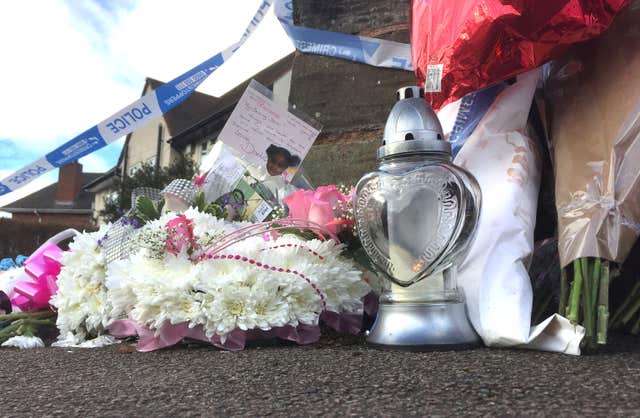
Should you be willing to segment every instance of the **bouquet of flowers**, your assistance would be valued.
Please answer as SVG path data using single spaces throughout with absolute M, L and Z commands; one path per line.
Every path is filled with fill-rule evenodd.
M 69 251 L 65 252 L 61 260 L 62 267 L 57 280 L 58 289 L 55 295 L 51 298 L 50 303 L 57 311 L 57 317 L 56 324 L 60 332 L 61 339 L 58 345 L 74 345 L 83 343 L 88 336 L 98 336 L 106 331 L 112 319 L 110 315 L 112 308 L 107 297 L 107 290 L 105 286 L 106 274 L 106 262 L 102 244 L 109 226 L 102 226 L 97 232 L 78 234 L 69 245 Z
M 381 294 L 387 282 L 383 280 L 375 273 L 374 269 L 362 247 L 356 231 L 353 206 L 353 199 L 354 187 L 342 185 L 327 185 L 318 187 L 314 190 L 299 190 L 282 200 L 288 208 L 288 218 L 300 219 L 316 223 L 325 227 L 330 231 L 338 236 L 341 241 L 346 245 L 345 255 L 358 264 L 363 272 L 364 279 L 371 287 L 374 294 Z M 376 307 L 368 305 L 367 310 L 372 314 L 376 311 Z M 367 298 L 373 304 L 377 304 L 377 297 Z
M 269 337 L 283 338 L 305 344 L 319 339 L 321 321 L 341 332 L 360 332 L 364 298 L 372 289 L 362 276 L 362 269 L 341 254 L 347 245 L 339 242 L 336 233 L 349 229 L 351 224 L 343 217 L 327 216 L 316 223 L 309 219 L 284 217 L 285 211 L 276 211 L 271 221 L 260 223 L 237 222 L 224 219 L 226 202 L 206 202 L 202 193 L 197 193 L 188 209 L 176 211 L 164 207 L 164 200 L 153 200 L 143 195 L 135 199 L 135 208 L 113 225 L 106 225 L 96 232 L 78 234 L 59 260 L 61 265 L 50 302 L 57 315 L 49 310 L 49 317 L 55 316 L 60 334 L 56 346 L 99 346 L 115 342 L 115 337 L 139 336 L 139 351 L 149 351 L 175 344 L 184 338 L 198 339 L 226 349 L 242 349 L 247 340 Z M 341 216 L 348 213 L 348 194 L 339 194 L 340 203 L 333 202 L 331 207 L 344 206 Z M 113 246 L 126 246 L 125 256 L 111 257 Z M 318 189 L 322 196 L 335 192 L 335 185 Z M 292 205 L 291 215 L 300 207 Z M 314 204 L 323 206 L 317 198 Z
M 559 312 L 566 315 L 572 322 L 584 324 L 586 345 L 606 344 L 608 328 L 629 325 L 640 331 L 640 316 L 636 316 L 640 303 L 633 291 L 623 306 L 633 308 L 628 311 L 620 310 L 610 317 L 609 288 L 615 267 L 609 263 L 623 263 L 640 234 L 638 227 L 640 199 L 637 191 L 640 184 L 636 159 L 640 126 L 639 109 L 640 85 L 635 77 L 640 67 L 640 54 L 637 47 L 639 39 L 636 23 L 640 17 L 640 9 L 633 7 L 622 13 L 603 36 L 573 49 L 569 55 L 551 65 L 545 89 L 550 119 L 550 131 L 556 178 L 555 196 L 558 215 L 558 240 L 561 265 L 564 269 L 561 281 Z

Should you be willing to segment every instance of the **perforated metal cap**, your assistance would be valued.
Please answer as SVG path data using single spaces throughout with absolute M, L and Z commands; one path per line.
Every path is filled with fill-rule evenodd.
M 410 86 L 399 89 L 396 93 L 397 101 L 389 115 L 385 127 L 382 145 L 378 150 L 378 159 L 381 159 L 404 154 L 433 153 L 444 153 L 451 154 L 451 145 L 444 140 L 443 130 L 436 114 L 430 106 L 424 99 L 424 90 L 416 86 Z

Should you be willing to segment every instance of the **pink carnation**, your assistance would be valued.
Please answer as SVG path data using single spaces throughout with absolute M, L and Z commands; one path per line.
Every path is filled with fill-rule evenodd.
M 201 175 L 194 175 L 193 180 L 193 184 L 194 182 L 195 186 L 200 187 L 203 185 L 206 179 L 207 175 L 207 173 L 205 173 Z

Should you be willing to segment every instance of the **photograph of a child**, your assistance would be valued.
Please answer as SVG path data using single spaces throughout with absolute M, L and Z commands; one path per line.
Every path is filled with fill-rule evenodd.
M 296 155 L 292 155 L 288 149 L 272 144 L 266 149 L 267 160 L 266 167 L 267 171 L 270 176 L 278 176 L 283 174 L 288 169 L 298 167 L 301 161 L 300 157 Z

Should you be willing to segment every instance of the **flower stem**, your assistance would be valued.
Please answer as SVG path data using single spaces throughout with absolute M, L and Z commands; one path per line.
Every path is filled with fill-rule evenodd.
M 565 268 L 561 268 L 561 279 L 560 296 L 558 312 L 562 315 L 566 315 L 567 300 L 568 294 L 568 290 L 567 273 Z
M 17 335 L 16 333 L 21 325 L 19 322 L 20 321 L 16 321 L 10 325 L 5 327 L 1 330 L 0 331 L 0 343 L 2 343 L 15 335 Z
M 626 313 L 622 318 L 622 322 L 625 324 L 629 322 L 635 314 L 640 308 L 640 298 L 638 298 L 632 306 Z
M 49 318 L 55 316 L 56 314 L 55 312 L 48 310 L 43 311 L 23 312 L 10 313 L 10 314 L 0 315 L 0 321 L 13 321 L 21 319 L 30 319 Z
M 613 328 L 618 326 L 621 318 L 624 313 L 627 309 L 629 305 L 633 302 L 636 297 L 637 292 L 640 290 L 640 280 L 634 286 L 628 296 L 625 300 L 618 308 L 614 314 L 611 319 L 611 327 Z
M 591 290 L 592 278 L 589 273 L 588 262 L 590 261 L 586 258 L 580 258 L 580 269 L 583 276 L 584 290 L 582 293 L 583 307 L 583 325 L 585 328 L 585 341 L 588 347 L 593 345 L 594 329 L 594 325 L 593 321 L 594 317 L 593 312 L 593 307 L 591 299 Z
M 0 330 L 0 344 L 12 337 L 21 335 L 30 336 L 34 335 L 39 326 L 55 326 L 55 322 L 50 319 L 19 318 L 13 321 L 10 325 L 6 326 Z
M 598 257 L 596 257 L 593 262 L 592 277 L 592 290 L 591 297 L 592 305 L 595 311 L 598 304 L 599 294 L 600 281 L 602 266 L 602 260 Z
M 597 344 L 606 344 L 607 340 L 607 335 L 609 312 L 609 284 L 610 274 L 608 261 L 604 261 L 601 266 L 602 269 L 599 278 L 598 308 L 597 315 Z M 600 259 L 595 259 L 599 263 Z
M 574 279 L 571 286 L 571 291 L 567 317 L 573 323 L 578 323 L 579 315 L 579 306 L 582 283 L 582 277 L 581 270 L 580 261 L 576 259 L 573 261 Z

